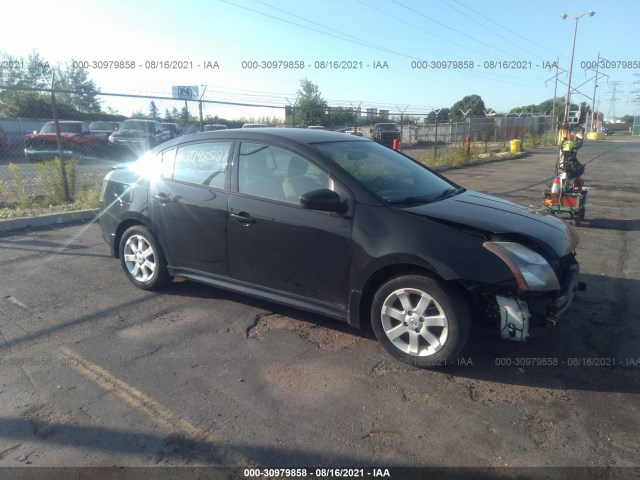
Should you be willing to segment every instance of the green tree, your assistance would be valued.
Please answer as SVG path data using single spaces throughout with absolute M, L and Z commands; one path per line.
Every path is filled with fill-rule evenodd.
M 484 102 L 480 96 L 475 94 L 472 94 L 464 97 L 453 105 L 450 109 L 449 117 L 451 122 L 459 122 L 464 121 L 465 117 L 461 111 L 467 112 L 467 117 L 480 117 L 485 115 L 484 112 L 486 108 Z
M 60 92 L 56 97 L 59 102 L 69 104 L 79 111 L 87 113 L 101 111 L 101 106 L 97 96 L 100 92 L 95 83 L 89 77 L 88 71 L 75 65 L 75 67 L 73 62 L 63 65 L 59 65 L 55 67 L 56 75 L 56 81 L 55 88 L 61 90 L 65 90 L 73 93 Z
M 50 88 L 51 75 L 53 70 L 49 64 L 34 50 L 26 59 L 22 57 L 17 57 L 4 53 L 0 54 L 1 64 L 6 67 L 0 67 L 0 83 L 4 86 L 32 88 Z
M 158 120 L 160 119 L 159 110 L 154 101 L 152 100 L 149 105 L 149 116 L 151 119 Z
M 355 114 L 354 110 L 350 108 L 340 107 L 336 107 L 332 108 L 328 108 L 326 120 L 326 126 L 353 126 L 355 122 Z
M 446 108 L 442 108 L 437 115 L 437 119 L 438 123 L 448 123 L 450 114 L 450 109 Z M 435 111 L 431 111 L 425 118 L 425 124 L 436 124 L 436 115 Z
M 318 86 L 307 79 L 302 79 L 300 83 L 300 90 L 298 90 L 298 101 L 295 110 L 295 119 L 297 124 L 306 126 L 313 125 L 324 125 L 326 121 L 328 104 L 321 96 Z
M 52 114 L 50 106 L 50 94 L 46 92 L 30 92 L 26 89 L 51 89 L 53 81 L 55 77 L 55 89 L 66 91 L 57 93 L 57 101 L 60 109 L 59 118 L 77 119 L 82 117 L 81 113 L 100 112 L 100 103 L 97 98 L 99 91 L 93 81 L 89 79 L 87 70 L 71 64 L 52 66 L 35 51 L 26 58 L 20 58 L 5 54 L 0 55 L 3 64 L 7 68 L 0 68 L 0 85 L 14 88 L 5 88 L 0 93 L 0 114 L 7 115 L 50 118 Z M 19 65 L 21 68 L 8 68 L 8 65 Z M 16 90 L 21 88 L 26 90 Z M 48 112 L 46 107 L 48 103 Z
M 180 116 L 180 121 L 181 121 L 185 124 L 189 122 L 190 118 L 190 114 L 187 106 L 184 106 L 181 111 Z

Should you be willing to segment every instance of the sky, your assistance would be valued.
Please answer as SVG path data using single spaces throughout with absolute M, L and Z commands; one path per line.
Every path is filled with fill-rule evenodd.
M 571 85 L 579 91 L 572 93 L 572 103 L 592 102 L 596 60 L 601 57 L 595 99 L 596 109 L 607 117 L 640 114 L 640 104 L 632 102 L 640 80 L 640 5 L 637 0 L 516 0 L 189 0 L 179 1 L 114 0 L 99 2 L 83 0 L 31 0 L 18 21 L 6 23 L 0 31 L 0 52 L 20 57 L 36 51 L 49 62 L 89 61 L 89 74 L 102 92 L 172 96 L 172 86 L 198 86 L 198 95 L 207 100 L 277 106 L 295 103 L 302 78 L 316 83 L 323 98 L 332 106 L 387 109 L 392 114 L 423 114 L 450 106 L 467 95 L 480 94 L 487 108 L 499 113 L 552 98 L 556 88 L 558 97 L 566 95 L 574 31 L 576 39 Z M 206 114 L 225 116 L 284 116 L 283 109 L 207 106 Z M 110 97 L 104 103 L 128 116 L 139 104 Z M 134 69 L 99 68 L 103 61 L 130 61 Z M 164 61 L 187 68 L 168 70 Z M 593 10 L 594 16 L 582 15 Z

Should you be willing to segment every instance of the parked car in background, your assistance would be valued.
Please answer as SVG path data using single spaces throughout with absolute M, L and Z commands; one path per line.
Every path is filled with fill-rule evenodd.
M 326 127 L 319 125 L 313 125 L 306 128 L 310 129 L 325 130 L 326 130 Z
M 266 128 L 267 126 L 266 124 L 256 123 L 244 123 L 241 128 Z
M 608 127 L 602 127 L 602 133 L 606 134 L 605 135 L 609 136 L 613 134 L 613 129 L 612 129 Z
M 176 123 L 166 122 L 162 122 L 164 123 L 160 123 L 160 127 L 164 130 L 169 132 L 171 140 L 172 139 L 178 137 L 183 134 L 182 133 L 182 127 L 180 124 Z
M 128 119 L 121 123 L 120 128 L 109 136 L 109 142 L 115 145 L 124 146 L 128 148 L 135 153 L 140 153 L 156 146 L 170 139 L 170 133 L 162 129 L 159 122 L 154 120 L 134 119 Z
M 360 137 L 366 137 L 364 133 L 360 130 L 346 130 L 344 133 L 348 135 L 352 135 Z
M 72 158 L 81 158 L 87 155 L 95 154 L 103 150 L 106 144 L 106 138 L 99 136 L 92 136 L 88 123 L 80 121 L 67 121 L 61 120 L 58 122 L 60 127 L 63 155 L 65 159 Z M 37 161 L 51 159 L 59 156 L 55 122 L 51 121 L 45 124 L 39 132 L 27 135 L 25 141 L 25 147 L 24 151 L 26 158 L 32 161 Z
M 531 327 L 553 324 L 571 305 L 578 282 L 579 267 L 574 252 L 579 241 L 573 228 L 551 215 L 544 215 L 510 202 L 461 187 L 409 157 L 364 138 L 319 130 L 265 128 L 198 133 L 167 142 L 142 156 L 137 162 L 111 170 L 104 179 L 99 220 L 102 234 L 129 281 L 141 289 L 154 290 L 165 286 L 172 277 L 180 277 L 339 319 L 357 328 L 370 324 L 384 349 L 402 361 L 421 368 L 454 362 L 469 338 L 472 319 L 487 317 L 505 340 L 526 341 Z
M 210 131 L 223 130 L 227 129 L 227 125 L 221 124 L 209 124 L 204 126 L 204 131 L 206 132 Z
M 392 147 L 394 140 L 400 140 L 400 131 L 395 123 L 378 123 L 373 126 L 370 132 L 371 138 L 377 143 L 384 145 L 388 147 Z
M 117 131 L 119 126 L 120 122 L 112 121 L 94 121 L 89 124 L 89 128 L 92 135 L 100 135 L 108 139 L 108 138 L 113 132 Z

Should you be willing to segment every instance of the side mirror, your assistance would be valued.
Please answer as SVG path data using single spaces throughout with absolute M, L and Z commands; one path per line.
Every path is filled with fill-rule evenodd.
M 346 209 L 346 205 L 342 201 L 339 195 L 334 191 L 327 189 L 320 189 L 305 193 L 300 198 L 300 203 L 302 207 L 306 209 L 327 212 L 343 213 Z

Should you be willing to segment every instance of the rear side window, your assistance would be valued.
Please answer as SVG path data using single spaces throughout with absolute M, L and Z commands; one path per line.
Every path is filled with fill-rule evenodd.
M 166 163 L 173 163 L 173 172 L 172 179 L 181 181 L 218 188 L 224 188 L 225 174 L 232 143 L 230 142 L 209 142 L 205 143 L 192 144 L 179 147 L 175 150 L 175 159 Z M 167 169 L 163 168 L 164 172 L 166 176 Z M 163 167 L 164 167 L 165 160 L 163 157 Z

